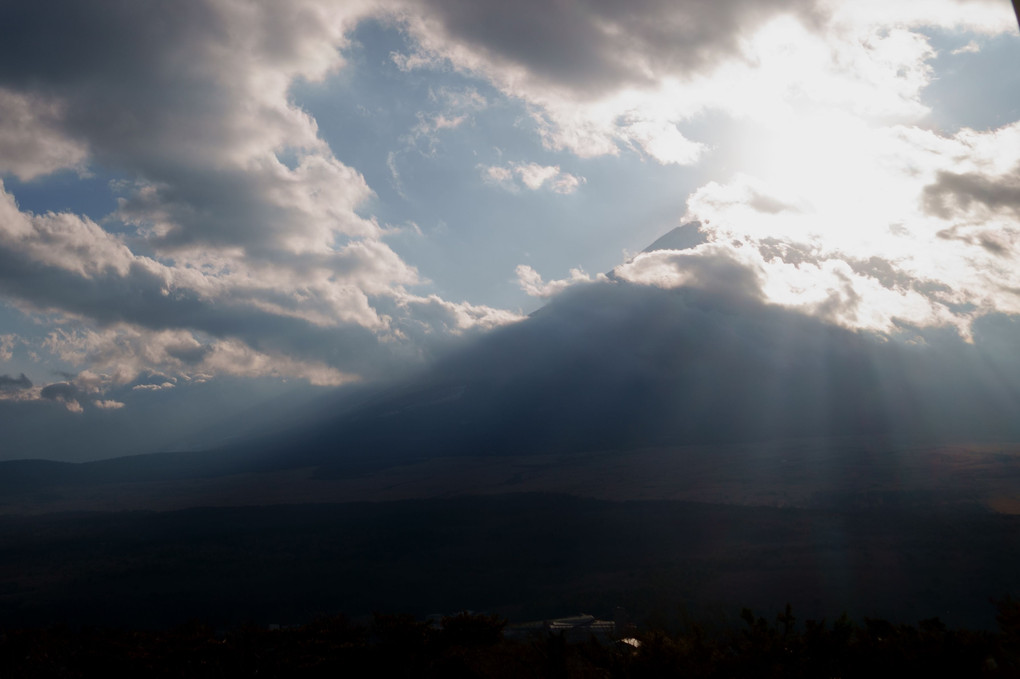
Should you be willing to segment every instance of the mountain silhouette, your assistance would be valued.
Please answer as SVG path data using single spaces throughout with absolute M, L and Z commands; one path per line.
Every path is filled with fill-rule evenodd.
M 331 475 L 357 474 L 369 469 L 443 456 L 563 453 L 682 445 L 764 441 L 791 437 L 874 436 L 908 443 L 1016 437 L 1020 371 L 1008 350 L 1019 334 L 1010 318 L 994 319 L 976 328 L 973 344 L 947 332 L 909 335 L 910 340 L 848 330 L 809 315 L 765 303 L 745 270 L 720 263 L 712 274 L 728 279 L 722 291 L 692 287 L 667 289 L 615 280 L 575 286 L 525 320 L 494 331 L 440 359 L 424 372 L 387 385 L 342 391 L 324 401 L 301 422 L 283 430 L 212 451 L 139 456 L 75 465 L 38 462 L 6 463 L 3 486 L 45 485 L 46 480 L 149 480 L 314 466 Z M 669 249 L 696 246 L 701 236 L 695 223 L 673 230 L 652 247 Z

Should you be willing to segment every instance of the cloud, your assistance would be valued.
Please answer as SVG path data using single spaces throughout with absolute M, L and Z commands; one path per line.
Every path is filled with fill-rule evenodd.
M 0 88 L 0 174 L 10 173 L 25 181 L 63 169 L 83 169 L 88 153 L 86 145 L 70 137 L 60 128 L 65 112 L 61 104 L 40 94 L 28 95 Z
M 569 287 L 579 284 L 608 280 L 605 274 L 598 274 L 594 277 L 587 274 L 580 268 L 571 268 L 569 278 L 545 282 L 537 271 L 530 266 L 522 264 L 516 267 L 516 274 L 519 285 L 529 296 L 546 299 L 555 296 Z
M 473 119 L 474 114 L 487 108 L 490 103 L 474 88 L 455 89 L 441 87 L 430 91 L 429 100 L 439 105 L 439 110 L 430 112 L 420 111 L 416 113 L 417 123 L 412 129 L 407 138 L 409 145 L 413 146 L 423 139 L 427 142 L 427 154 L 434 155 L 439 142 L 439 132 L 456 129 Z M 398 59 L 398 65 L 405 67 Z M 396 60 L 397 54 L 392 56 Z
M 86 368 L 74 379 L 77 385 L 87 380 L 93 392 L 101 392 L 109 387 L 132 384 L 157 369 L 160 381 L 154 385 L 146 381 L 139 387 L 143 389 L 170 388 L 179 379 L 201 379 L 209 375 L 228 375 L 248 377 L 267 376 L 304 379 L 313 384 L 334 386 L 356 380 L 357 376 L 344 373 L 320 360 L 296 358 L 291 354 L 269 350 L 259 351 L 240 341 L 207 338 L 203 341 L 191 332 L 180 330 L 151 331 L 124 325 L 98 331 L 83 329 L 73 331 L 59 330 L 50 333 L 43 345 L 51 354 L 72 365 Z
M 44 399 L 61 402 L 69 411 L 75 413 L 82 413 L 83 409 L 78 399 L 83 395 L 82 390 L 72 383 L 64 382 L 50 384 L 41 389 L 40 396 Z
M 903 324 L 953 327 L 967 338 L 976 319 L 987 313 L 1020 313 L 1020 300 L 1009 291 L 1020 288 L 1018 276 L 1016 169 L 1020 161 L 1020 123 L 982 132 L 966 129 L 947 135 L 907 125 L 873 126 L 847 116 L 827 115 L 823 119 L 793 115 L 787 131 L 777 127 L 772 145 L 748 159 L 749 173 L 738 174 L 726 183 L 708 182 L 689 197 L 685 219 L 702 221 L 702 231 L 711 243 L 696 250 L 696 256 L 729 258 L 758 273 L 766 300 L 818 314 L 849 327 L 889 332 Z M 668 286 L 686 284 L 691 272 L 686 263 L 677 267 L 670 254 L 638 259 L 618 272 L 624 277 Z
M 319 79 L 343 64 L 336 47 L 345 45 L 344 32 L 362 9 L 349 2 L 340 7 L 330 3 L 300 2 L 278 8 L 268 5 L 246 8 L 201 0 L 151 2 L 143 8 L 128 8 L 113 2 L 86 8 L 64 0 L 43 8 L 7 4 L 0 15 L 2 28 L 0 78 L 8 87 L 25 93 L 38 89 L 52 93 L 64 110 L 63 129 L 76 138 L 90 139 L 90 154 L 112 164 L 126 163 L 154 175 L 169 165 L 231 165 L 286 145 L 320 149 L 311 118 L 286 101 L 285 92 L 293 78 Z
M 990 212 L 1005 210 L 1020 215 L 1020 166 L 1008 174 L 996 176 L 988 176 L 977 172 L 967 173 L 958 173 L 942 170 L 937 173 L 934 182 L 924 188 L 924 207 L 930 213 L 943 219 L 966 214 L 976 208 L 982 208 Z
M 66 355 L 71 338 L 90 338 L 90 350 L 77 353 L 75 366 L 107 375 L 107 384 L 124 384 L 147 370 L 169 370 L 179 375 L 208 374 L 293 377 L 319 384 L 335 384 L 404 368 L 416 351 L 402 346 L 401 326 L 413 321 L 388 315 L 413 313 L 422 306 L 402 303 L 422 281 L 416 271 L 383 241 L 384 229 L 360 212 L 375 195 L 359 172 L 337 159 L 318 133 L 316 121 L 289 98 L 294 82 L 320 80 L 343 66 L 342 51 L 355 24 L 382 10 L 372 3 L 302 2 L 246 5 L 199 0 L 160 1 L 137 7 L 107 2 L 88 8 L 67 0 L 44 7 L 5 5 L 0 14 L 0 170 L 29 180 L 64 167 L 84 171 L 93 165 L 116 175 L 117 211 L 98 221 L 70 212 L 24 212 L 0 183 L 0 292 L 25 312 L 72 329 L 47 345 L 57 355 Z M 476 111 L 486 103 L 475 91 L 439 91 L 442 105 Z M 455 126 L 457 118 L 431 118 L 433 130 Z
M 780 120 L 794 108 L 821 105 L 871 117 L 918 120 L 929 112 L 918 97 L 932 75 L 928 62 L 936 54 L 920 28 L 937 27 L 990 35 L 1015 30 L 1013 17 L 996 2 L 947 0 L 895 3 L 812 0 L 726 1 L 705 3 L 647 0 L 624 7 L 597 1 L 580 1 L 529 9 L 527 5 L 453 0 L 426 0 L 403 3 L 397 15 L 417 44 L 413 52 L 398 59 L 404 68 L 455 68 L 489 80 L 505 94 L 526 101 L 547 147 L 568 150 L 582 157 L 617 154 L 622 146 L 636 148 L 660 163 L 692 164 L 711 150 L 685 129 L 686 124 L 713 112 L 744 120 Z
M 965 45 L 950 52 L 953 56 L 961 54 L 977 53 L 981 51 L 981 46 L 976 40 L 971 40 Z
M 14 378 L 8 375 L 0 375 L 0 392 L 10 392 L 30 389 L 33 385 L 30 379 L 22 372 L 18 378 Z
M 537 190 L 544 184 L 554 179 L 560 172 L 558 166 L 542 166 L 535 163 L 531 163 L 526 165 L 518 165 L 514 167 L 515 173 L 526 187 L 532 190 Z
M 305 270 L 255 263 L 237 270 L 210 257 L 205 267 L 172 267 L 148 257 L 134 255 L 120 241 L 87 220 L 68 215 L 30 216 L 10 210 L 0 230 L 0 289 L 40 311 L 56 311 L 104 326 L 131 325 L 142 331 L 180 330 L 251 342 L 273 342 L 265 333 L 277 335 L 281 340 L 303 332 L 313 336 L 348 333 L 361 334 L 368 338 L 388 324 L 368 303 L 368 293 L 387 293 L 387 288 L 374 277 L 401 276 L 403 269 L 400 259 L 383 245 L 353 244 L 328 255 L 297 258 Z
M 9 361 L 13 356 L 13 352 L 14 346 L 20 342 L 20 338 L 14 334 L 4 334 L 0 336 L 0 361 Z
M 479 166 L 484 180 L 488 183 L 505 189 L 512 192 L 518 191 L 519 189 L 514 180 L 514 174 L 511 168 L 499 166 Z
M 36 215 L 21 212 L 11 195 L 7 193 L 0 181 L 0 246 L 6 251 L 49 268 L 55 268 L 83 278 L 92 279 L 107 274 L 127 276 L 136 258 L 122 242 L 91 220 L 67 213 Z
M 691 250 L 681 251 L 659 250 L 641 253 L 613 270 L 614 279 L 664 288 L 689 288 L 709 290 L 722 297 L 737 299 L 761 299 L 763 295 L 760 270 L 733 256 L 729 248 L 716 245 L 703 245 Z
M 166 389 L 171 389 L 176 386 L 173 382 L 167 381 L 160 384 L 139 384 L 132 387 L 132 390 L 139 391 L 160 391 Z
M 704 145 L 689 140 L 678 130 L 676 125 L 662 120 L 654 121 L 640 120 L 626 126 L 621 133 L 622 137 L 632 142 L 642 149 L 650 156 L 662 164 L 690 165 L 696 163 L 707 149 Z
M 521 314 L 485 305 L 476 305 L 465 302 L 456 303 L 445 300 L 437 295 L 420 296 L 411 294 L 404 294 L 395 300 L 397 307 L 412 311 L 399 322 L 400 331 L 405 334 L 441 336 L 446 333 L 459 335 L 467 331 L 483 331 L 522 320 Z
M 807 14 L 815 11 L 812 2 L 795 0 L 768 0 L 759 3 L 746 0 L 726 0 L 709 5 L 645 0 L 625 7 L 603 2 L 571 2 L 550 6 L 533 2 L 511 6 L 493 1 L 428 0 L 407 5 L 405 20 L 412 32 L 421 42 L 424 55 L 439 54 L 459 65 L 487 71 L 496 81 L 521 88 L 546 86 L 573 92 L 582 100 L 634 84 L 648 84 L 665 74 L 690 73 L 711 65 L 723 56 L 739 54 L 741 37 L 769 16 L 784 12 Z
M 535 163 L 515 163 L 504 166 L 479 166 L 484 180 L 488 183 L 512 192 L 517 192 L 523 187 L 535 192 L 547 186 L 553 192 L 566 195 L 573 193 L 587 180 L 583 177 L 576 176 L 561 170 L 559 166 L 545 166 Z
M 30 378 L 22 372 L 17 378 L 7 374 L 0 374 L 0 403 L 36 401 L 41 398 L 40 393 L 42 389 L 34 384 Z

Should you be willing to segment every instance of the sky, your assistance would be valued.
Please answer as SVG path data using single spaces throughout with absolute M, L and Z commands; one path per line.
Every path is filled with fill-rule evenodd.
M 0 459 L 35 456 L 69 460 L 202 446 L 300 410 L 337 386 L 375 383 L 405 375 L 500 327 L 516 324 L 568 288 L 612 281 L 662 288 L 693 287 L 721 291 L 750 282 L 765 302 L 857 332 L 914 342 L 940 332 L 972 342 L 976 325 L 1020 314 L 1020 34 L 1009 2 L 978 0 L 787 0 L 498 2 L 494 0 L 269 0 L 13 1 L 0 5 L 0 424 Z M 642 250 L 676 226 L 699 221 L 701 241 L 685 250 Z

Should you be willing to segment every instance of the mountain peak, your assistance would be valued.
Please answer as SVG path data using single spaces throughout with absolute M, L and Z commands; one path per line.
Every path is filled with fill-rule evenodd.
M 705 235 L 701 230 L 701 222 L 695 221 L 678 226 L 659 238 L 641 252 L 647 253 L 662 250 L 683 250 L 693 248 L 708 241 Z

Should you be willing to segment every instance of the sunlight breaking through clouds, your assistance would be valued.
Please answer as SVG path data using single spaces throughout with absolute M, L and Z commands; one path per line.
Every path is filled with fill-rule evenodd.
M 72 409 L 122 407 L 107 391 L 226 376 L 293 378 L 324 386 L 399 374 L 467 336 L 524 318 L 527 304 L 606 276 L 661 286 L 752 287 L 762 298 L 853 328 L 890 332 L 904 326 L 951 327 L 967 338 L 976 319 L 991 313 L 1020 314 L 1016 218 L 1020 211 L 1020 124 L 1015 117 L 995 129 L 937 129 L 925 90 L 952 72 L 945 59 L 978 59 L 992 40 L 1018 40 L 1011 8 L 992 1 L 724 0 L 712 3 L 642 1 L 625 6 L 591 0 L 539 5 L 447 0 L 381 0 L 238 4 L 216 0 L 159 1 L 135 8 L 104 2 L 88 5 L 64 0 L 46 12 L 16 2 L 0 10 L 0 291 L 19 326 L 0 329 L 1 399 L 50 399 Z M 697 219 L 706 242 L 684 251 L 646 252 L 609 265 L 587 263 L 607 233 L 651 233 Z M 88 208 L 72 187 L 101 176 L 115 209 Z M 628 217 L 606 227 L 609 206 Z M 317 108 L 299 100 L 298 92 L 322 97 Z

